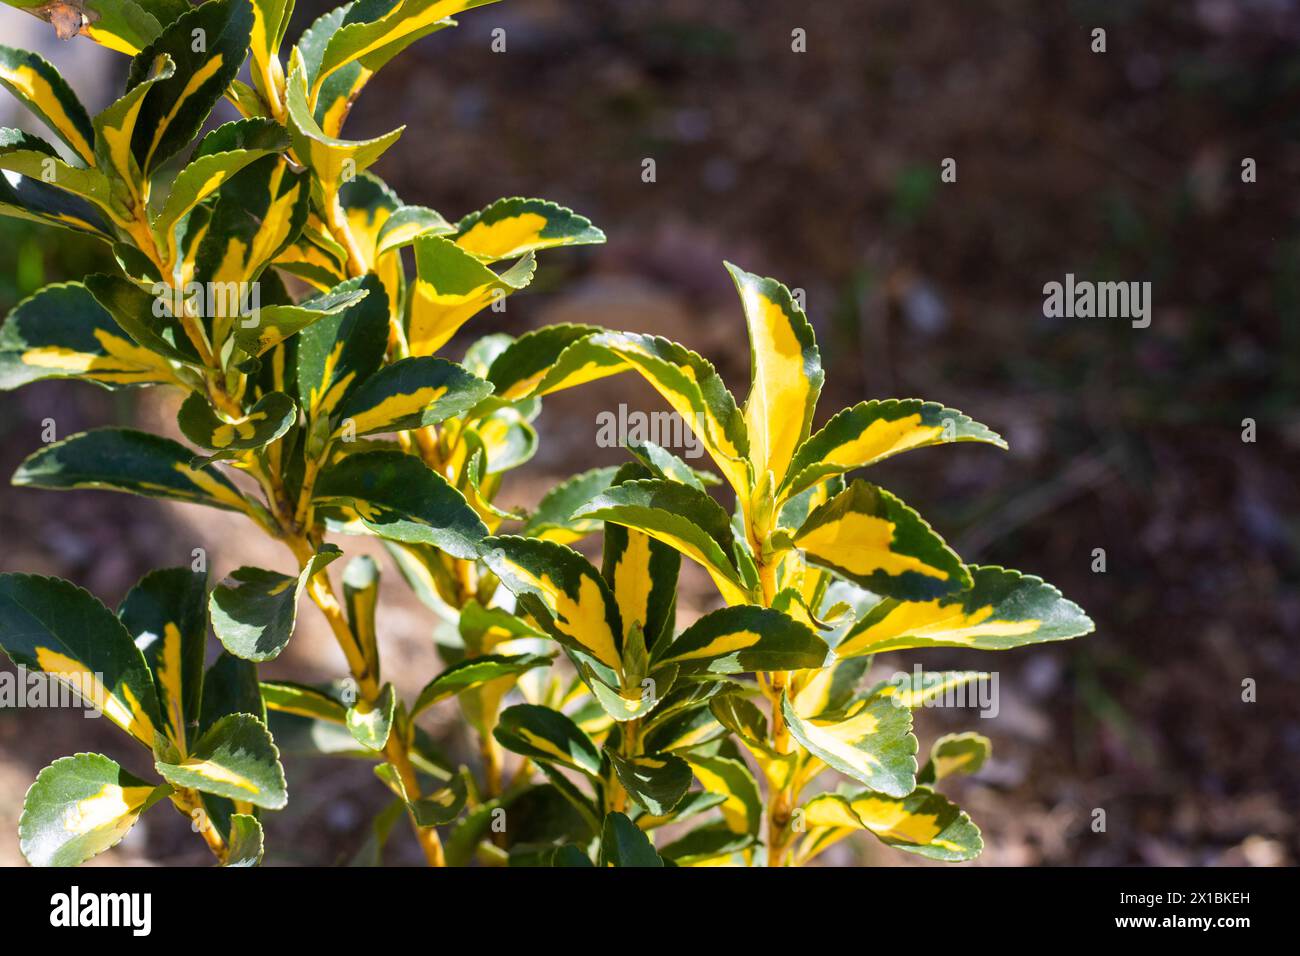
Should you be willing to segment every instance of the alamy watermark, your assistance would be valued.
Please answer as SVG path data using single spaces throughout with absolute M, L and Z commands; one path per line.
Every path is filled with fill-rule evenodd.
M 920 665 L 915 664 L 911 673 L 904 671 L 896 672 L 888 681 L 896 686 L 900 692 L 909 692 L 917 702 L 913 706 L 932 708 L 973 708 L 979 710 L 979 716 L 983 719 L 994 719 L 1000 711 L 999 698 L 999 672 L 981 673 L 969 680 L 956 680 L 940 682 L 935 690 L 926 690 L 925 675 Z M 930 674 L 931 678 L 941 676 Z
M 191 282 L 176 287 L 160 281 L 154 283 L 150 290 L 154 297 L 153 314 L 156 318 L 184 316 L 218 318 L 240 318 L 242 327 L 253 328 L 260 324 L 260 282 Z
M 1147 328 L 1151 322 L 1152 295 L 1150 282 L 1097 282 L 1086 280 L 1076 280 L 1073 273 L 1067 273 L 1064 282 L 1050 281 L 1043 286 L 1043 316 L 1052 318 L 1128 318 L 1133 328 Z
M 0 708 L 71 708 L 82 709 L 86 718 L 102 717 L 102 709 L 95 702 L 105 684 L 102 674 L 81 673 L 64 675 L 56 675 L 30 670 L 20 665 L 17 670 L 0 672 Z
M 598 413 L 596 419 L 597 428 L 596 445 L 602 448 L 614 448 L 650 442 L 667 449 L 680 449 L 683 457 L 694 460 L 704 454 L 703 444 L 683 417 L 675 412 L 630 410 L 625 403 L 619 403 L 617 411 L 605 410 Z

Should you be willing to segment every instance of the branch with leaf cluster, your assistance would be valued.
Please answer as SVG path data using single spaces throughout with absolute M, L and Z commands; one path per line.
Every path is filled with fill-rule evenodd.
M 429 864 L 633 866 L 808 862 L 839 839 L 864 830 L 891 847 L 942 860 L 970 860 L 983 846 L 977 827 L 935 786 L 982 765 L 990 743 L 977 733 L 942 736 L 920 763 L 911 709 L 982 676 L 976 672 L 921 672 L 907 681 L 866 680 L 874 654 L 942 645 L 995 650 L 1083 635 L 1093 627 L 1081 610 L 1039 579 L 1006 569 L 965 565 L 918 514 L 880 486 L 844 476 L 911 448 L 962 441 L 1006 447 L 994 431 L 947 407 L 914 399 L 862 402 L 811 430 L 824 377 L 811 326 L 782 284 L 731 267 L 749 329 L 752 377 L 743 409 L 707 360 L 665 338 L 570 324 L 478 339 L 457 364 L 438 354 L 472 317 L 530 285 L 541 252 L 605 239 L 585 217 L 542 199 L 505 198 L 452 223 L 430 208 L 406 203 L 368 169 L 402 134 L 344 140 L 343 125 L 371 76 L 412 41 L 449 26 L 474 0 L 394 0 L 345 6 L 321 16 L 281 58 L 292 4 L 284 0 L 141 0 L 111 5 L 85 0 L 56 25 L 132 56 L 124 95 L 92 118 L 52 64 L 34 54 L 0 47 L 0 81 L 52 130 L 58 144 L 15 130 L 0 130 L 0 212 L 91 235 L 108 243 L 119 271 L 46 287 L 18 305 L 0 328 L 0 388 L 66 377 L 113 388 L 162 385 L 185 393 L 176 424 L 189 444 L 127 428 L 75 434 L 31 454 L 13 477 L 18 486 L 107 489 L 238 512 L 287 548 L 292 568 L 241 567 L 211 587 L 203 565 L 146 574 L 115 613 L 72 583 L 27 574 L 0 575 L 0 646 L 14 662 L 70 683 L 150 754 L 158 780 L 142 780 L 98 753 L 62 758 L 38 774 L 19 822 L 23 852 L 33 864 L 76 864 L 118 843 L 142 813 L 167 798 L 224 865 L 256 865 L 263 853 L 262 815 L 287 805 L 281 751 L 368 759 L 394 801 L 375 821 L 364 861 L 377 862 L 396 817 L 405 814 Z M 633 444 L 627 464 L 584 472 L 556 485 L 530 514 L 497 503 L 503 475 L 532 458 L 544 396 L 625 371 L 642 375 L 692 427 L 722 476 L 693 470 L 663 447 Z M 349 535 L 379 539 L 406 584 L 439 618 L 434 640 L 447 667 L 408 702 L 383 675 L 379 637 L 380 563 L 362 554 L 343 567 L 341 600 L 330 571 Z M 329 623 L 349 676 L 325 686 L 259 679 L 258 666 L 285 650 L 304 593 Z M 418 724 L 429 708 L 453 699 L 478 743 L 477 768 L 453 765 Z M 722 605 L 679 629 L 676 592 L 682 556 L 705 567 Z M 571 546 L 596 532 L 604 539 L 599 569 Z M 223 96 L 244 118 L 202 132 Z M 713 496 L 719 482 L 735 493 L 730 513 Z M 816 786 L 830 771 L 842 778 L 838 790 Z M 207 664 L 209 629 L 222 650 Z

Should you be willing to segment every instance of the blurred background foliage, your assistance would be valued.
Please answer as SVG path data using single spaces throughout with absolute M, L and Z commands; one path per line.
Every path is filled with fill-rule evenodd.
M 1222 0 L 943 4 L 839 0 L 810 5 L 732 0 L 512 0 L 464 15 L 461 26 L 420 42 L 368 86 L 347 130 L 357 138 L 408 124 L 403 140 L 375 168 L 404 198 L 458 217 L 502 195 L 538 195 L 577 208 L 609 233 L 609 245 L 549 257 L 532 289 L 470 325 L 472 335 L 578 320 L 666 335 L 705 353 L 736 386 L 748 371 L 742 320 L 722 258 L 804 290 L 828 370 L 827 412 L 863 398 L 918 395 L 962 409 L 1010 439 L 1010 454 L 963 446 L 891 460 L 872 475 L 922 510 L 966 559 L 1040 573 L 1091 612 L 1099 633 L 1066 646 L 988 659 L 953 653 L 925 657 L 927 666 L 1000 667 L 1000 714 L 993 720 L 939 710 L 922 715 L 922 736 L 975 725 L 994 740 L 994 762 L 956 796 L 986 831 L 985 864 L 1282 864 L 1300 859 L 1300 505 L 1300 220 L 1300 4 L 1294 0 Z M 186 562 L 192 546 L 214 550 L 214 579 L 261 547 L 245 527 L 177 508 L 92 492 L 59 495 L 10 488 L 0 495 L 1 568 L 63 574 L 115 601 L 147 567 Z M 267 822 L 272 862 L 336 862 L 360 844 L 378 797 L 364 768 L 289 765 L 303 798 Z M 659 406 L 638 383 L 617 379 L 555 397 L 541 419 L 542 450 L 505 496 L 527 504 L 568 470 L 621 460 L 618 451 L 594 446 L 599 410 Z M 54 418 L 60 437 L 90 425 L 136 421 L 163 428 L 174 408 L 156 398 L 46 382 L 0 398 L 5 473 L 39 442 L 42 420 Z M 14 827 L 21 795 L 38 768 L 99 733 L 69 714 L 0 712 L 0 863 L 17 861 Z M 5 219 L 0 222 L 0 304 L 5 310 L 41 285 L 109 267 L 103 249 L 89 241 Z M 1153 322 L 1144 330 L 1117 319 L 1045 319 L 1041 287 L 1069 273 L 1081 279 L 1152 282 Z M 95 110 L 123 83 L 126 62 L 81 41 L 59 46 L 45 24 L 0 9 L 5 43 L 43 49 Z M 384 640 L 410 664 L 412 687 L 433 672 L 429 621 L 390 572 Z M 201 861 L 179 820 L 131 838 L 110 860 Z M 282 665 L 296 676 L 336 677 L 340 662 L 308 633 Z M 848 847 L 828 862 L 916 863 L 914 858 Z M 708 583 L 685 581 L 688 615 L 707 609 Z M 291 39 L 329 4 L 298 0 Z M 453 715 L 438 725 L 452 751 L 459 745 Z M 940 163 L 957 160 L 957 183 L 940 182 Z M 793 29 L 806 30 L 807 53 L 791 52 Z M 1242 442 L 1243 418 L 1257 421 L 1257 442 Z M 1091 52 L 1093 29 L 1106 30 L 1106 53 Z M 1258 702 L 1242 702 L 1244 679 L 1258 683 Z M 1243 159 L 1256 161 L 1257 182 L 1242 183 Z M 505 29 L 506 52 L 491 52 L 493 29 Z M 644 159 L 655 159 L 655 182 L 642 181 Z M 1106 832 L 1094 832 L 1095 808 L 1106 810 Z M 882 675 L 913 660 L 882 661 Z

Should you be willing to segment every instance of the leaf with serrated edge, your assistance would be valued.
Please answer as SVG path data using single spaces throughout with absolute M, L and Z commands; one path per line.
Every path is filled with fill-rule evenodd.
M 440 358 L 426 356 L 402 359 L 381 369 L 356 388 L 339 407 L 335 415 L 335 435 L 351 428 L 356 437 L 378 433 L 415 429 L 439 423 L 448 418 L 461 416 L 490 393 L 492 385 L 457 364 Z
M 176 383 L 175 375 L 167 360 L 135 343 L 82 283 L 49 284 L 17 305 L 9 314 L 0 330 L 0 389 L 8 390 L 45 378 L 76 378 L 111 388 L 133 385 Z
M 144 657 L 119 619 L 91 594 L 62 579 L 23 574 L 0 574 L 0 646 L 15 664 L 56 677 L 73 688 L 87 702 L 148 748 L 153 748 L 162 726 L 154 680 Z
M 892 796 L 866 791 L 851 795 L 823 794 L 813 798 L 804 809 L 805 824 L 808 828 L 798 851 L 800 863 L 806 862 L 826 847 L 857 830 L 865 829 L 889 846 L 929 858 L 949 862 L 973 859 L 983 850 L 983 842 L 979 830 L 966 813 L 942 796 L 925 787 L 903 796 Z
M 655 815 L 666 815 L 679 803 L 689 787 L 692 779 L 692 768 L 680 757 L 670 754 L 644 754 L 629 758 L 610 752 L 609 756 L 621 783 L 631 797 L 648 812 Z
M 735 550 L 729 516 L 707 493 L 691 487 L 657 478 L 624 482 L 606 489 L 575 513 L 577 518 L 618 523 L 640 531 L 673 547 L 705 568 L 728 604 L 743 604 L 750 594 L 739 572 L 729 557 Z
M 416 279 L 410 290 L 408 337 L 412 355 L 430 355 L 436 352 L 470 319 L 484 308 L 525 287 L 531 282 L 536 264 L 530 253 L 499 275 L 444 237 L 425 233 L 414 240 Z
M 396 697 L 393 685 L 385 684 L 378 701 L 372 704 L 362 699 L 348 709 L 345 722 L 354 739 L 368 749 L 375 751 L 382 751 L 386 745 L 392 727 L 396 705 Z
M 122 840 L 144 810 L 171 791 L 168 785 L 156 786 L 133 776 L 107 757 L 98 754 L 82 753 L 74 756 L 61 758 L 40 772 L 25 798 L 18 829 L 22 855 L 34 866 L 74 866 L 116 845 Z
M 989 738 L 973 732 L 947 734 L 936 739 L 931 748 L 929 760 L 918 774 L 918 784 L 933 786 L 937 781 L 953 775 L 977 773 L 990 755 L 992 747 Z
M 342 504 L 355 510 L 363 525 L 374 534 L 390 540 L 414 544 L 429 544 L 462 559 L 472 559 L 478 555 L 480 542 L 488 530 L 462 496 L 441 476 L 418 459 L 398 451 L 374 451 L 348 455 L 323 471 L 315 486 L 316 502 Z
M 52 65 L 36 53 L 0 46 L 0 85 L 4 86 L 43 121 L 73 152 L 86 166 L 94 163 L 93 143 L 94 131 L 89 116 L 71 88 Z
M 805 625 L 781 611 L 750 605 L 740 605 L 711 612 L 703 616 L 670 643 L 656 665 L 677 665 L 685 672 L 705 672 L 715 674 L 734 674 L 755 671 L 777 671 L 821 667 L 830 651 L 827 645 Z
M 550 635 L 563 644 L 581 651 L 617 673 L 621 670 L 622 628 L 616 602 L 604 580 L 581 555 L 567 547 L 549 542 L 511 536 L 487 537 L 483 542 L 483 560 Z
M 1082 609 L 1040 578 L 995 566 L 969 566 L 973 584 L 967 589 L 949 596 L 926 601 L 882 600 L 858 620 L 835 650 L 842 657 L 911 648 L 952 646 L 986 650 L 1001 650 L 1037 643 L 1065 640 L 1093 632 L 1094 624 Z
M 770 470 L 780 481 L 796 448 L 809 434 L 812 418 L 825 377 L 811 324 L 784 285 L 773 279 L 760 277 L 725 263 L 741 299 L 749 335 L 751 384 L 744 411 L 750 443 L 750 458 L 757 476 Z
M 806 719 L 797 714 L 783 694 L 781 705 L 791 735 L 809 752 L 840 772 L 882 793 L 903 797 L 915 787 L 918 742 L 911 732 L 912 712 L 889 697 L 877 696 L 857 700 L 842 712 Z
M 243 417 L 230 422 L 217 414 L 205 398 L 197 393 L 191 393 L 178 412 L 178 424 L 183 434 L 194 443 L 219 452 L 232 452 L 260 448 L 282 437 L 297 421 L 298 408 L 293 399 L 281 392 L 270 392 L 261 396 Z
M 875 593 L 903 599 L 929 599 L 950 594 L 970 586 L 970 576 L 958 557 L 918 514 L 891 493 L 857 479 L 848 488 L 813 511 L 792 538 L 811 563 L 824 567 Z
M 231 817 L 230 836 L 227 842 L 227 851 L 223 866 L 235 868 L 254 867 L 260 865 L 264 852 L 263 830 L 257 818 L 249 814 L 235 814 Z
M 208 625 L 206 575 L 185 566 L 153 571 L 143 576 L 122 601 L 118 617 L 151 669 L 159 699 L 162 728 L 173 743 L 184 754 L 189 739 L 197 736 Z
M 193 453 L 178 442 L 159 436 L 129 429 L 105 428 L 77 434 L 35 452 L 22 463 L 11 480 L 16 485 L 59 490 L 93 488 L 119 491 L 149 497 L 170 499 L 247 513 L 249 509 L 246 500 L 230 481 L 212 466 L 192 467 Z
M 801 444 L 795 453 L 781 487 L 781 499 L 786 500 L 825 477 L 865 467 L 907 450 L 930 445 L 954 442 L 982 442 L 1006 449 L 1006 443 L 999 435 L 960 412 L 937 403 L 914 399 L 889 399 L 863 402 L 837 413 L 818 431 Z
M 567 716 L 555 710 L 538 705 L 522 704 L 504 709 L 493 735 L 503 747 L 517 754 L 585 773 L 595 779 L 599 779 L 601 768 L 600 752 L 586 734 Z
M 601 243 L 605 241 L 605 235 L 587 219 L 562 206 L 545 200 L 515 197 L 498 200 L 482 210 L 468 215 L 457 224 L 456 244 L 483 262 L 491 262 L 514 257 L 538 250 L 560 246 Z
M 296 624 L 297 604 L 310 579 L 342 553 L 334 545 L 326 545 L 298 575 L 289 575 L 248 566 L 238 568 L 211 592 L 209 606 L 213 630 L 223 645 L 232 655 L 251 661 L 266 661 L 277 657 L 288 643 Z
M 163 777 L 177 787 L 196 789 L 271 810 L 282 808 L 287 802 L 284 774 L 279 761 L 279 753 L 266 727 L 252 714 L 232 714 L 220 719 L 197 741 L 188 757 L 175 761 L 157 760 L 155 767 Z

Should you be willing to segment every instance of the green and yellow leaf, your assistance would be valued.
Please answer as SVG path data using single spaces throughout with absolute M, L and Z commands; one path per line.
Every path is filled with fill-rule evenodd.
M 210 727 L 196 743 L 188 756 L 182 759 L 156 761 L 156 770 L 175 787 L 190 788 L 270 810 L 281 809 L 287 802 L 287 793 L 278 751 L 266 727 L 253 715 L 240 713 L 223 717 Z
M 0 328 L 0 389 L 11 389 L 45 378 L 80 378 L 111 388 L 129 385 L 176 383 L 175 373 L 167 360 L 134 342 L 95 297 L 80 283 L 50 284 L 17 305 Z
M 129 429 L 105 428 L 77 434 L 35 452 L 21 464 L 11 480 L 16 485 L 59 490 L 95 488 L 206 505 L 211 507 L 247 513 L 250 506 L 237 488 L 213 466 L 192 467 L 193 452 L 179 443 L 163 437 Z
M 1006 443 L 999 435 L 958 411 L 918 399 L 866 401 L 837 413 L 826 425 L 799 446 L 780 485 L 783 501 L 826 477 L 865 467 L 910 449 L 951 442 L 982 442 L 1006 449 Z
M 444 237 L 427 233 L 414 240 L 417 277 L 409 292 L 408 340 L 413 355 L 431 355 L 437 351 L 471 318 L 486 307 L 527 286 L 531 281 L 537 263 L 528 255 L 499 275 Z
M 903 672 L 891 679 L 881 682 L 870 689 L 868 695 L 877 694 L 881 696 L 890 697 L 903 706 L 913 709 L 930 705 L 955 693 L 965 693 L 963 688 L 990 677 L 987 673 L 975 671 L 922 672 L 918 670 Z
M 380 450 L 347 455 L 323 471 L 315 486 L 315 499 L 318 504 L 343 506 L 353 510 L 361 522 L 371 533 L 393 541 L 431 545 L 463 560 L 478 557 L 480 543 L 488 530 L 460 493 L 443 478 L 417 458 L 398 451 Z
M 710 710 L 717 721 L 737 738 L 751 754 L 763 772 L 769 787 L 779 790 L 787 788 L 793 780 L 798 766 L 799 757 L 797 753 L 781 753 L 767 743 L 767 718 L 753 702 L 737 693 L 720 694 L 709 702 Z
M 356 437 L 378 433 L 414 429 L 439 423 L 448 418 L 462 415 L 491 393 L 491 385 L 456 363 L 432 356 L 405 358 L 383 368 L 358 386 L 338 408 L 335 414 L 335 436 L 346 430 Z
M 0 214 L 48 225 L 52 225 L 90 235 L 110 243 L 117 239 L 107 216 L 94 205 L 67 191 L 43 181 L 41 176 L 33 177 L 12 172 L 0 177 Z M 54 148 L 39 138 L 15 129 L 0 128 L 0 154 L 12 151 L 33 152 L 54 159 Z
M 326 293 L 312 297 L 294 305 L 271 305 L 260 308 L 256 316 L 250 316 L 236 325 L 233 333 L 236 344 L 249 356 L 260 356 L 271 348 L 319 320 L 348 310 L 370 294 L 370 289 L 362 285 L 360 280 L 348 280 Z
M 991 754 L 991 743 L 988 738 L 974 732 L 942 735 L 932 745 L 929 760 L 917 775 L 918 784 L 932 786 L 938 781 L 950 776 L 977 773 Z
M 310 205 L 310 175 L 305 171 L 295 172 L 281 155 L 268 155 L 255 160 L 228 181 L 219 192 L 209 222 L 193 246 L 192 265 L 187 261 L 182 268 L 192 268 L 196 281 L 215 283 L 249 283 L 257 280 L 267 266 L 273 262 L 315 284 L 325 293 L 347 278 L 340 261 L 305 237 Z M 224 342 L 227 335 L 223 327 L 216 340 Z
M 161 730 L 182 754 L 187 753 L 188 741 L 198 733 L 208 623 L 207 614 L 206 575 L 182 566 L 153 571 L 143 576 L 122 601 L 118 611 L 118 617 L 146 661 L 152 673 L 160 704 Z
M 763 804 L 756 780 L 743 761 L 726 756 L 687 752 L 683 755 L 703 788 L 708 792 L 726 794 L 719 810 L 727 827 L 734 833 L 754 835 L 758 834 L 763 812 Z
M 260 685 L 261 698 L 269 710 L 345 725 L 347 708 L 333 696 L 321 689 L 291 682 L 279 681 L 262 681 Z
M 357 176 L 372 164 L 399 138 L 405 127 L 401 127 L 381 136 L 366 140 L 350 141 L 326 134 L 317 122 L 309 105 L 307 82 L 300 59 L 287 80 L 288 127 L 296 155 L 315 175 L 325 202 L 333 203 L 343 183 Z
M 545 541 L 512 536 L 495 536 L 483 540 L 483 561 L 515 595 L 521 606 L 558 642 L 584 653 L 618 675 L 622 668 L 623 630 L 616 601 L 606 582 L 582 555 L 565 546 Z
M 664 859 L 678 866 L 694 867 L 724 865 L 739 853 L 746 851 L 755 845 L 756 839 L 752 834 L 736 833 L 726 826 L 709 825 L 699 827 L 664 847 L 660 852 Z
M 32 575 L 0 574 L 0 649 L 17 665 L 52 676 L 74 689 L 87 704 L 97 709 L 150 750 L 163 726 L 154 681 L 147 662 L 118 618 L 89 593 L 62 579 Z
M 222 453 L 260 448 L 282 437 L 297 421 L 297 406 L 293 399 L 281 392 L 270 392 L 263 395 L 243 417 L 231 422 L 217 414 L 206 399 L 195 391 L 188 396 L 178 413 L 178 424 L 185 437 L 196 444 Z
M 294 0 L 252 0 L 254 18 L 250 37 L 251 77 L 258 94 L 268 102 L 275 102 L 282 92 L 284 80 L 283 68 L 278 56 L 279 49 L 293 12 Z
M 380 576 L 378 564 L 369 555 L 359 555 L 351 560 L 344 570 L 343 579 L 344 600 L 349 625 L 366 662 L 370 677 L 378 681 L 381 674 L 376 623 Z
M 298 575 L 292 576 L 249 566 L 239 567 L 210 593 L 209 611 L 214 632 L 228 652 L 239 658 L 252 661 L 266 661 L 278 656 L 292 635 L 296 622 L 297 604 L 310 579 L 342 553 L 335 547 L 327 544 Z
M 369 294 L 338 311 L 332 311 L 314 321 L 299 333 L 297 351 L 297 373 L 300 403 L 310 419 L 331 416 L 348 394 L 381 367 L 388 344 L 388 314 L 382 284 L 373 273 L 335 288 L 335 294 L 355 289 L 364 290 Z
M 438 212 L 427 207 L 410 205 L 402 205 L 392 211 L 379 228 L 375 253 L 376 258 L 411 244 L 419 237 L 425 235 L 448 235 L 456 233 L 456 227 L 451 224 Z
M 461 661 L 449 667 L 429 682 L 421 691 L 412 707 L 412 718 L 439 701 L 456 696 L 466 691 L 508 678 L 517 678 L 530 670 L 550 664 L 553 659 L 553 655 L 537 654 L 520 654 L 514 655 L 486 654 Z
M 447 18 L 471 8 L 483 5 L 494 0 L 378 0 L 378 2 L 353 4 L 346 9 L 336 29 L 331 32 L 312 77 L 311 102 L 315 104 L 325 84 L 333 74 L 355 62 L 360 68 L 360 78 L 351 85 L 357 91 L 371 75 L 412 42 L 446 25 Z
M 142 101 L 132 135 L 131 148 L 139 168 L 145 176 L 191 143 L 241 67 L 247 53 L 253 19 L 252 8 L 246 0 L 210 0 L 179 17 L 135 55 L 127 79 L 127 91 L 155 74 L 157 58 L 167 54 L 176 65 L 175 74 L 154 83 Z M 195 43 L 196 31 L 201 31 L 204 43 Z
M 591 346 L 586 340 L 602 329 L 596 326 L 557 324 L 530 331 L 516 339 L 493 360 L 488 375 L 494 386 L 494 395 L 501 400 L 516 401 L 590 381 L 624 370 L 625 362 L 605 349 Z
M 226 856 L 222 866 L 235 868 L 254 867 L 260 865 L 264 852 L 263 830 L 258 819 L 250 814 L 237 813 L 231 816 Z
M 680 556 L 676 549 L 641 532 L 616 524 L 607 524 L 605 528 L 602 574 L 613 592 L 618 606 L 626 640 L 634 627 L 643 634 L 648 652 L 653 655 L 660 642 L 670 639 L 675 615 Z
M 83 165 L 94 165 L 94 128 L 88 114 L 76 95 L 54 66 L 36 53 L 0 45 L 0 83 L 40 119 L 73 153 Z
M 735 546 L 729 515 L 708 494 L 693 487 L 659 479 L 624 481 L 607 489 L 588 502 L 574 516 L 580 519 L 597 520 L 623 525 L 641 532 L 676 549 L 705 568 L 727 603 L 733 605 L 744 603 L 750 597 L 750 588 L 733 561 Z
M 808 752 L 836 770 L 879 792 L 902 797 L 915 788 L 917 741 L 911 732 L 912 712 L 888 696 L 875 696 L 859 699 L 842 711 L 809 718 L 802 718 L 790 704 L 788 697 L 782 696 L 782 710 L 791 734 Z
M 925 601 L 882 600 L 856 622 L 835 651 L 842 657 L 912 648 L 953 646 L 987 650 L 1002 650 L 1030 644 L 1064 640 L 1093 632 L 1094 624 L 1082 609 L 1040 578 L 995 566 L 971 566 L 972 585 L 960 593 Z
M 456 245 L 482 262 L 491 262 L 513 258 L 543 249 L 561 246 L 604 243 L 605 235 L 585 218 L 562 206 L 545 200 L 515 197 L 498 200 L 480 211 L 467 215 L 457 225 Z
M 935 860 L 955 862 L 973 859 L 983 850 L 983 842 L 979 830 L 966 813 L 942 796 L 925 787 L 919 787 L 909 795 L 897 797 L 866 791 L 854 795 L 820 794 L 804 807 L 805 824 L 808 828 L 797 852 L 798 862 L 805 863 L 832 844 L 860 830 L 867 830 L 888 846 Z
M 359 700 L 346 711 L 345 724 L 355 740 L 363 746 L 372 751 L 383 751 L 386 745 L 392 728 L 396 707 L 396 695 L 392 683 L 386 683 L 377 702 L 372 703 L 363 699 Z
M 177 254 L 176 226 L 193 208 L 212 195 L 228 181 L 258 159 L 283 152 L 288 146 L 288 138 L 281 126 L 270 119 L 255 118 L 241 120 L 223 125 L 206 136 L 200 144 L 189 164 L 178 173 L 161 207 L 152 218 L 150 225 L 165 262 L 169 264 L 175 263 Z
M 684 759 L 671 754 L 644 754 L 629 758 L 610 751 L 609 756 L 619 781 L 632 799 L 652 815 L 660 816 L 670 813 L 683 798 L 692 781 L 692 768 Z
M 805 625 L 778 610 L 750 605 L 741 605 L 721 609 L 704 615 L 668 645 L 657 665 L 677 665 L 685 673 L 734 674 L 757 671 L 779 671 L 821 667 L 829 652 L 827 645 Z
M 40 772 L 25 798 L 19 825 L 20 849 L 32 866 L 74 866 L 117 845 L 132 827 L 142 812 L 169 793 L 171 788 L 166 785 L 155 786 L 128 773 L 112 760 L 100 754 L 83 753 L 61 758 Z
M 918 514 L 886 490 L 856 479 L 848 488 L 814 510 L 794 535 L 793 541 L 811 563 L 824 567 L 875 593 L 901 599 L 929 599 L 947 595 L 970 586 L 970 576 L 958 557 Z
M 559 712 L 543 706 L 530 704 L 519 704 L 503 710 L 493 735 L 502 746 L 514 753 L 583 773 L 595 779 L 599 779 L 601 767 L 600 752 L 592 741 L 570 718 Z
M 747 325 L 750 345 L 751 385 L 743 413 L 749 438 L 749 454 L 756 476 L 771 471 L 779 483 L 796 448 L 807 438 L 824 377 L 812 327 L 786 287 L 774 279 L 760 277 L 726 263 L 741 298 Z
M 144 195 L 144 178 L 131 146 L 144 98 L 155 83 L 172 78 L 175 74 L 175 62 L 164 53 L 158 56 L 150 65 L 147 73 L 122 96 L 93 119 L 95 165 L 113 177 L 115 189 L 119 186 L 125 194 L 123 198 L 135 203 Z
M 633 442 L 629 441 L 626 445 L 627 450 L 645 467 L 651 472 L 651 476 L 687 485 L 703 492 L 709 486 L 719 485 L 720 479 L 710 472 L 700 471 L 690 467 L 675 454 L 652 442 Z
M 748 501 L 750 489 L 748 458 L 749 440 L 744 419 L 733 397 L 712 365 L 697 354 L 664 338 L 630 333 L 604 332 L 585 339 L 587 345 L 606 349 L 642 375 L 682 418 L 700 440 L 728 482 L 742 500 Z M 606 366 L 606 374 L 622 369 L 617 366 Z

